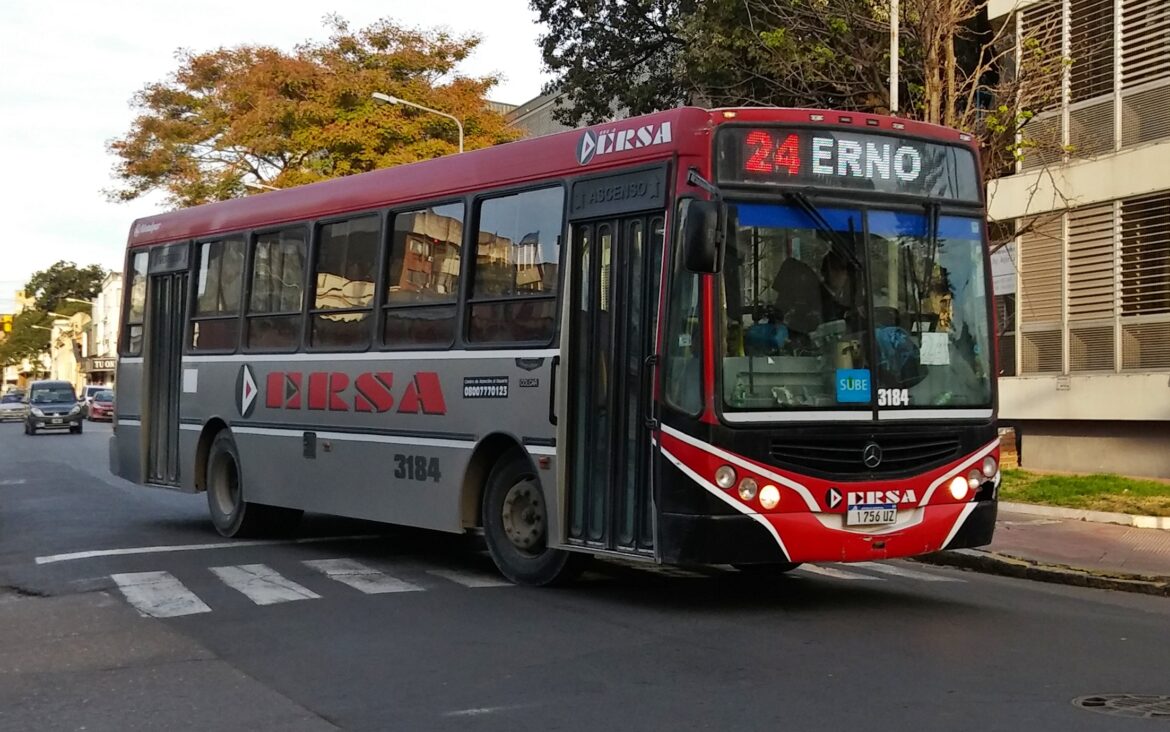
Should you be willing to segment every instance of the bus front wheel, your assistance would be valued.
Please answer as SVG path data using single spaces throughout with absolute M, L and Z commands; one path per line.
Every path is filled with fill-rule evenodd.
M 288 533 L 294 530 L 303 512 L 292 509 L 254 503 L 244 500 L 244 487 L 238 452 L 230 432 L 225 430 L 217 434 L 210 447 L 206 468 L 207 483 L 206 490 L 209 510 L 213 525 L 221 535 L 229 538 Z
M 547 542 L 550 514 L 539 478 L 526 455 L 518 450 L 512 450 L 499 460 L 488 477 L 482 507 L 482 519 L 486 543 L 492 558 L 502 574 L 516 584 L 540 586 L 569 580 L 581 570 L 588 556 L 549 548 Z

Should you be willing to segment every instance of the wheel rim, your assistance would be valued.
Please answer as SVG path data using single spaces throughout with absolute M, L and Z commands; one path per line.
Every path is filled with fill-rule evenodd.
M 231 516 L 239 504 L 240 494 L 238 471 L 235 461 L 230 455 L 222 454 L 217 457 L 211 472 L 210 489 L 219 512 L 226 517 Z
M 537 554 L 544 546 L 546 523 L 545 507 L 541 492 L 534 480 L 526 478 L 514 484 L 505 496 L 502 509 L 502 521 L 505 534 L 514 547 L 528 554 Z

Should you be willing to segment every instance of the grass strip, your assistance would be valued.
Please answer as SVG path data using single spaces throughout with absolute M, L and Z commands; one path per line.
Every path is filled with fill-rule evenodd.
M 1110 474 L 1070 475 L 1039 474 L 1017 469 L 1004 471 L 1000 495 L 1000 500 L 1080 509 L 1157 516 L 1170 516 L 1170 483 L 1149 480 L 1133 479 Z

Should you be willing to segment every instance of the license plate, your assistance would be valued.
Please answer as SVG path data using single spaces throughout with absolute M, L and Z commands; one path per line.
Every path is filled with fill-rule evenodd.
M 61 424 L 65 421 L 62 419 L 52 419 L 51 422 L 53 424 Z
M 846 518 L 846 525 L 883 525 L 895 523 L 897 516 L 896 504 L 864 504 L 862 505 L 853 505 L 848 507 Z

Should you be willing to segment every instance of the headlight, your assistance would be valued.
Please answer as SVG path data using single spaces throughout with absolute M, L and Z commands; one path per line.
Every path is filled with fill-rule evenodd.
M 996 460 L 994 457 L 988 456 L 982 461 L 981 470 L 984 476 L 988 478 L 993 478 L 998 470 L 998 465 Z
M 716 470 L 715 475 L 715 482 L 720 488 L 729 489 L 735 485 L 736 478 L 736 474 L 733 468 L 727 465 L 723 465 Z
M 967 482 L 971 490 L 978 490 L 984 480 L 982 473 L 978 469 L 973 469 L 968 473 Z
M 968 479 L 961 476 L 957 476 L 949 483 L 949 490 L 954 499 L 959 500 L 965 497 L 968 490 Z
M 747 477 L 740 482 L 738 490 L 742 500 L 747 501 L 751 501 L 756 497 L 758 489 L 757 483 L 754 479 Z
M 42 410 L 32 406 L 31 411 L 34 416 L 41 417 L 45 416 Z
M 761 489 L 759 495 L 759 500 L 762 507 L 769 510 L 775 507 L 780 502 L 780 494 L 778 489 L 775 485 L 768 484 Z
M 78 414 L 81 410 L 81 406 L 79 405 L 75 405 L 72 409 L 69 414 L 72 415 Z

